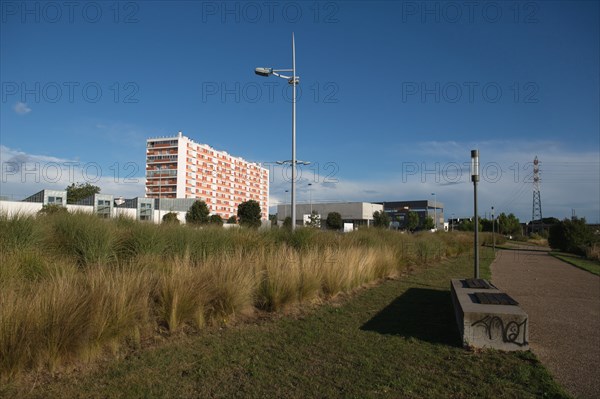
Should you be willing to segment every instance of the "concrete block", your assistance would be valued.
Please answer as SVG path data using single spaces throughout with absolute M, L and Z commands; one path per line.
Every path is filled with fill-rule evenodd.
M 478 348 L 492 348 L 506 351 L 529 350 L 528 340 L 529 326 L 527 314 L 517 305 L 483 304 L 479 302 L 474 294 L 481 292 L 493 294 L 502 294 L 500 290 L 490 284 L 491 288 L 470 288 L 466 285 L 465 280 L 453 279 L 451 283 L 451 293 L 456 319 L 463 342 L 463 345 Z

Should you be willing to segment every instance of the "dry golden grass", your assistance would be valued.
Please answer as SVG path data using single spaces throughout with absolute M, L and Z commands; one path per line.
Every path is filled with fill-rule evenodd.
M 595 243 L 591 245 L 593 246 L 587 248 L 586 251 L 586 257 L 591 260 L 593 260 L 600 261 L 600 245 L 599 243 Z
M 16 240 L 6 229 L 0 236 L 1 257 L 0 280 L 0 376 L 9 378 L 23 371 L 41 369 L 53 371 L 77 362 L 89 362 L 104 353 L 118 354 L 120 348 L 140 347 L 141 342 L 156 335 L 203 328 L 207 324 L 223 324 L 254 308 L 277 311 L 291 305 L 335 296 L 383 278 L 396 276 L 409 268 L 448 256 L 458 255 L 471 247 L 467 235 L 409 235 L 371 229 L 345 235 L 302 228 L 299 232 L 208 229 L 202 230 L 179 226 L 161 226 L 100 220 L 88 215 L 67 215 L 34 219 L 20 217 L 12 219 L 0 215 L 0 226 L 14 230 L 21 240 Z

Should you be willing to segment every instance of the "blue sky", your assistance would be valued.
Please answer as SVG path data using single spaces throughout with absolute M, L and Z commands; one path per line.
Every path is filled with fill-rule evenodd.
M 272 161 L 290 159 L 291 135 L 289 88 L 283 79 L 258 77 L 252 72 L 256 66 L 291 67 L 291 33 L 295 31 L 302 94 L 298 101 L 298 158 L 314 163 L 303 169 L 297 199 L 308 202 L 308 181 L 312 181 L 312 201 L 383 201 L 433 198 L 445 204 L 446 215 L 470 216 L 472 189 L 465 166 L 472 148 L 479 148 L 485 175 L 480 186 L 482 215 L 491 206 L 529 221 L 532 207 L 531 162 L 536 154 L 541 160 L 542 180 L 541 193 L 544 216 L 568 217 L 572 210 L 596 223 L 600 218 L 599 4 L 591 1 L 527 2 L 496 1 L 476 2 L 401 1 L 395 2 L 247 2 L 193 1 L 53 2 L 2 1 L 0 36 L 2 186 L 0 193 L 17 199 L 44 187 L 64 186 L 71 181 L 89 180 L 116 195 L 143 195 L 145 138 L 182 132 L 193 139 L 272 168 L 271 206 L 287 200 L 289 184 Z M 11 168 L 15 162 L 24 165 L 18 172 Z

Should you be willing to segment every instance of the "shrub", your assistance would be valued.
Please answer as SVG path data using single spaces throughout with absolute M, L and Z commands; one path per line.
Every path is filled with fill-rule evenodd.
M 53 240 L 50 244 L 58 254 L 66 254 L 75 258 L 79 266 L 87 266 L 93 264 L 105 264 L 114 259 L 117 239 L 115 232 L 114 225 L 109 221 L 103 220 L 92 214 L 72 214 L 68 213 L 63 215 L 57 215 L 52 219 L 53 234 Z
M 597 240 L 593 233 L 592 229 L 587 225 L 584 218 L 575 218 L 571 220 L 566 219 L 550 227 L 548 241 L 551 248 L 584 256 L 586 255 L 586 249 L 592 246 Z
M 259 282 L 257 290 L 256 305 L 260 308 L 271 311 L 277 310 L 290 303 L 296 302 L 299 297 L 300 280 L 302 279 L 298 253 L 286 247 L 282 247 L 273 254 L 267 254 L 263 253 L 258 262 L 257 270 L 259 278 Z
M 5 214 L 0 214 L 0 253 L 3 253 L 14 250 L 18 251 L 26 248 L 35 246 L 39 242 L 40 236 L 38 227 L 40 223 L 36 223 L 35 218 L 31 216 L 27 216 L 19 214 L 10 217 Z
M 388 228 L 390 224 L 391 220 L 390 216 L 384 211 L 377 211 L 373 213 L 373 224 L 375 227 L 382 228 Z
M 163 223 L 172 224 L 178 224 L 180 223 L 177 213 L 173 212 L 166 213 L 168 214 L 163 215 L 162 220 Z
M 172 332 L 178 330 L 185 323 L 191 324 L 198 328 L 204 327 L 206 307 L 208 302 L 207 291 L 208 289 L 206 275 L 196 268 L 192 266 L 188 255 L 176 260 L 167 266 L 167 269 L 159 277 L 156 295 L 158 308 L 159 321 L 163 324 Z
M 222 218 L 220 215 L 214 214 L 209 217 L 209 223 L 216 226 L 223 226 L 224 223 Z
M 283 224 L 284 229 L 289 230 L 293 229 L 292 228 L 292 218 L 289 216 L 285 218 Z
M 132 221 L 124 225 L 122 222 L 116 221 L 120 228 L 120 232 L 117 244 L 117 252 L 120 258 L 124 260 L 146 255 L 152 255 L 156 256 L 162 254 L 166 247 L 165 236 L 163 229 L 153 224 L 141 223 L 128 219 Z
M 341 230 L 343 227 L 343 221 L 340 213 L 336 212 L 330 212 L 327 216 L 326 221 L 326 225 L 328 229 L 337 230 Z
M 191 224 L 200 225 L 209 223 L 209 210 L 207 205 L 204 201 L 198 200 L 193 203 L 193 204 L 187 212 L 185 217 L 186 223 Z
M 261 214 L 262 216 L 260 205 L 257 201 L 250 200 L 245 202 L 240 203 L 238 207 L 238 214 L 239 224 L 251 228 L 256 228 L 260 227 L 261 223 Z

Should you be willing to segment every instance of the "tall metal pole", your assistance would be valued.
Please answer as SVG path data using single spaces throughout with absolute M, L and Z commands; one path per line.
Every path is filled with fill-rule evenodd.
M 437 206 L 436 193 L 432 193 L 432 194 L 434 197 L 434 230 L 437 231 Z
M 492 229 L 493 243 L 493 247 L 494 255 L 496 251 L 495 242 L 495 221 L 494 208 L 492 205 Z
M 474 278 L 479 279 L 479 254 L 478 217 L 477 185 L 477 183 L 479 180 L 479 155 L 478 150 L 471 150 L 472 166 L 472 179 L 474 187 Z
M 284 221 L 285 223 L 285 219 L 287 218 L 287 206 L 284 202 Z M 290 191 L 289 190 L 285 190 L 286 193 Z
M 312 202 L 312 183 L 308 183 L 309 191 L 310 210 L 310 212 L 311 216 L 313 211 Z
M 159 203 L 158 219 L 159 217 L 158 224 L 162 223 L 161 222 L 161 203 L 162 185 L 162 171 L 160 167 L 159 168 L 159 198 L 158 205 Z
M 292 179 L 291 190 L 292 222 L 292 230 L 295 230 L 296 226 L 296 178 L 296 104 L 296 84 L 295 51 L 295 46 L 294 33 L 292 33 L 292 84 L 293 88 L 292 109 Z

